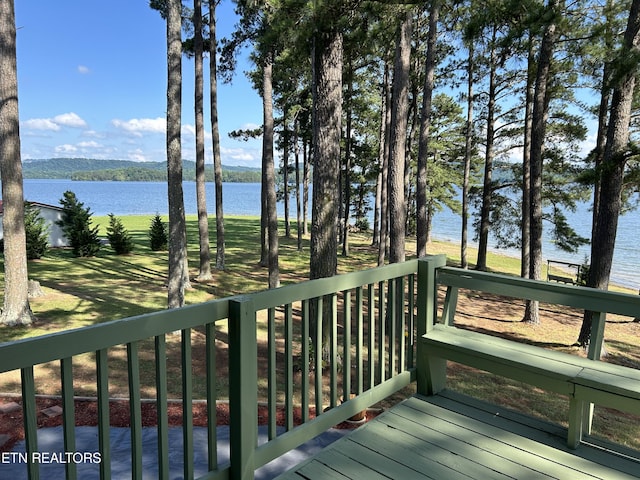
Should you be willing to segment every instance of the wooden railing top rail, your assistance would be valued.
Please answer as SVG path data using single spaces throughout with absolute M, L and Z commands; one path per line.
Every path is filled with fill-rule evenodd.
M 417 271 L 418 260 L 414 259 L 401 263 L 387 265 L 371 269 L 347 273 L 325 278 L 311 280 L 251 294 L 256 311 L 298 301 L 306 300 L 336 293 L 394 278 L 411 274 Z
M 640 313 L 640 296 L 622 293 L 600 290 L 586 287 L 553 283 L 493 273 L 466 270 L 450 267 L 442 267 L 437 270 L 437 282 L 441 285 L 456 287 L 519 298 L 572 307 L 597 312 L 604 312 L 634 317 Z
M 0 373 L 61 359 L 141 340 L 182 329 L 187 329 L 228 318 L 229 306 L 229 299 L 227 298 L 171 310 L 166 310 L 103 323 L 97 325 L 59 332 L 32 338 L 28 338 L 0 345 Z

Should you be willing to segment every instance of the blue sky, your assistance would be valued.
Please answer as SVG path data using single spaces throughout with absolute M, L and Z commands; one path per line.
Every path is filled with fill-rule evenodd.
M 165 24 L 158 13 L 148 8 L 148 0 L 111 0 L 107 2 L 68 0 L 61 2 L 43 2 L 31 0 L 18 0 L 16 6 L 19 104 L 22 160 L 62 157 L 74 157 L 144 161 L 165 161 L 166 63 Z M 227 132 L 240 128 L 253 127 L 262 123 L 261 99 L 252 88 L 242 70 L 250 67 L 245 61 L 229 86 L 219 82 L 219 110 L 222 162 L 226 165 L 260 166 L 260 141 L 241 142 L 230 139 Z M 195 160 L 193 98 L 193 61 L 183 57 L 183 159 Z M 232 1 L 224 0 L 217 10 L 219 38 L 233 31 L 235 20 Z M 211 141 L 207 94 L 205 101 L 206 161 L 211 162 Z M 208 60 L 204 69 L 208 73 Z M 208 87 L 208 74 L 204 84 Z

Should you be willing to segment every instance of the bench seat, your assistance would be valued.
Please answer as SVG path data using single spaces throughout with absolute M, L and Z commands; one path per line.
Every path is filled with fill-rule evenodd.
M 569 425 L 568 442 L 574 449 L 581 442 L 583 429 L 590 430 L 590 412 L 585 409 L 592 403 L 640 414 L 640 371 L 630 368 L 542 348 L 451 326 L 436 324 L 421 339 L 427 359 L 428 389 L 429 394 L 436 394 L 446 387 L 445 360 L 450 360 L 539 387 L 543 389 L 567 395 L 571 399 Z

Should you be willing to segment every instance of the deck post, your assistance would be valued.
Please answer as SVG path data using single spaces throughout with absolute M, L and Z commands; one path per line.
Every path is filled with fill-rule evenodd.
M 446 381 L 446 360 L 430 356 L 422 341 L 422 336 L 433 329 L 437 316 L 437 296 L 438 292 L 436 280 L 436 269 L 446 265 L 446 255 L 429 255 L 418 260 L 418 284 L 416 325 L 417 329 L 417 345 L 416 368 L 417 393 L 425 395 L 431 395 L 444 388 Z
M 255 451 L 257 444 L 257 355 L 256 318 L 253 300 L 248 295 L 229 300 L 229 366 L 230 444 L 230 478 L 241 480 L 253 479 L 255 468 Z

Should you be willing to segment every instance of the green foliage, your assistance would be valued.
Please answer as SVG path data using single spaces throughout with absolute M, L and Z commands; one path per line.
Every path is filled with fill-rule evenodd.
M 168 236 L 165 224 L 163 223 L 161 218 L 159 214 L 157 213 L 152 220 L 150 226 L 148 234 L 150 242 L 150 248 L 154 251 L 166 250 L 168 243 Z
M 27 259 L 31 260 L 36 259 L 40 259 L 46 252 L 48 248 L 48 227 L 45 221 L 40 215 L 40 210 L 28 202 L 25 202 L 25 221 L 26 247 Z
M 121 220 L 112 213 L 109 216 L 109 225 L 107 228 L 107 237 L 109 240 L 111 246 L 118 255 L 127 254 L 133 252 L 133 241 L 131 236 L 123 225 Z
M 62 220 L 56 222 L 62 229 L 65 235 L 69 241 L 74 255 L 78 257 L 88 257 L 95 256 L 100 249 L 101 244 L 98 235 L 98 226 L 92 227 L 91 213 L 89 207 L 85 208 L 83 203 L 79 202 L 75 194 L 70 191 L 65 191 L 60 202 L 63 209 L 62 216 Z

